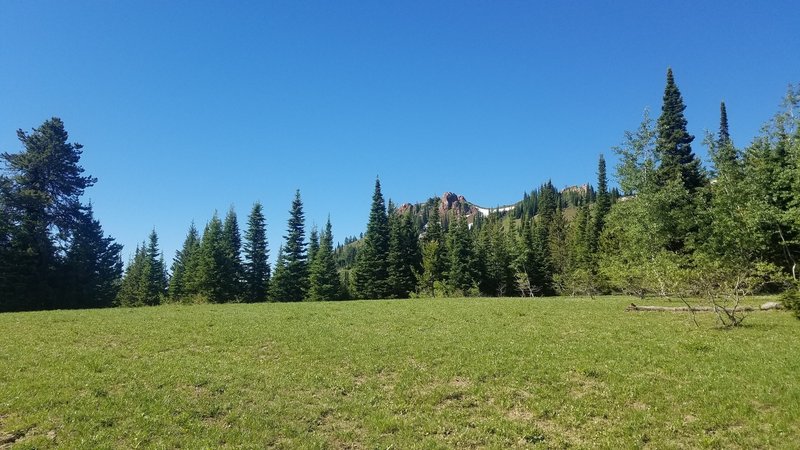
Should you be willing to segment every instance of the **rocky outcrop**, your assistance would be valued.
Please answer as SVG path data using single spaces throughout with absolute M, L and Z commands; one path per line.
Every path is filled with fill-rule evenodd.
M 465 197 L 451 192 L 446 192 L 442 195 L 439 207 L 439 211 L 441 215 L 454 210 L 457 214 L 471 216 L 478 213 L 478 208 L 467 201 Z

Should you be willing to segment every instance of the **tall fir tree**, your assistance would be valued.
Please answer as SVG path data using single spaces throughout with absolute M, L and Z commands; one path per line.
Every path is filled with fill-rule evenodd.
M 306 296 L 308 288 L 308 268 L 305 237 L 304 218 L 303 206 L 299 190 L 297 190 L 292 205 L 288 222 L 287 233 L 284 237 L 285 241 L 283 248 L 283 267 L 276 265 L 275 276 L 272 282 L 271 296 L 274 301 L 302 301 Z M 279 274 L 280 269 L 283 273 Z
M 233 207 L 231 207 L 226 215 L 223 225 L 223 232 L 225 247 L 226 260 L 223 267 L 225 271 L 224 275 L 225 279 L 224 285 L 226 301 L 231 302 L 240 301 L 243 290 L 243 266 L 241 256 L 241 235 L 238 224 L 238 218 Z
M 333 251 L 333 242 L 332 227 L 329 217 L 325 227 L 320 237 L 318 249 L 315 252 L 310 268 L 310 277 L 308 298 L 313 301 L 332 300 L 336 300 L 340 298 L 341 294 L 339 275 L 336 268 Z
M 227 267 L 229 263 L 228 243 L 223 232 L 223 224 L 216 211 L 205 227 L 203 234 L 199 251 L 198 267 L 196 283 L 196 289 L 199 297 L 207 302 L 218 303 L 230 301 L 228 284 L 229 280 Z
M 97 182 L 95 178 L 83 175 L 84 169 L 78 164 L 82 152 L 80 144 L 68 142 L 68 134 L 60 118 L 52 118 L 30 133 L 18 130 L 17 135 L 24 148 L 22 152 L 14 154 L 4 153 L 0 156 L 8 176 L 3 183 L 3 212 L 8 214 L 6 228 L 5 258 L 14 263 L 0 264 L 0 279 L 4 279 L 4 293 L 0 308 L 11 310 L 43 309 L 60 307 L 63 288 L 59 274 L 64 254 L 74 231 L 74 227 L 81 219 L 81 206 L 79 200 L 85 189 Z
M 358 298 L 367 299 L 376 299 L 387 298 L 390 294 L 388 282 L 389 271 L 388 266 L 389 236 L 388 219 L 381 189 L 380 181 L 376 179 L 369 220 L 362 247 L 359 251 L 353 275 L 354 279 L 355 294 Z
M 266 220 L 263 214 L 263 207 L 260 202 L 255 202 L 248 218 L 248 227 L 245 233 L 244 250 L 245 259 L 244 266 L 244 276 L 246 288 L 245 299 L 249 302 L 262 302 L 267 300 L 270 278 L 270 267 L 268 261 L 268 247 L 266 233 Z
M 100 223 L 94 218 L 92 204 L 82 208 L 82 214 L 79 216 L 72 234 L 72 240 L 66 255 L 62 276 L 64 280 L 62 284 L 64 300 L 63 307 L 76 308 L 95 308 L 112 306 L 120 286 L 123 265 L 120 256 L 122 246 L 114 242 L 113 238 L 104 236 Z
M 721 101 L 720 110 L 720 125 L 716 142 L 716 158 L 715 165 L 717 169 L 720 166 L 735 164 L 738 156 L 736 150 L 730 137 L 727 113 L 725 103 Z
M 459 215 L 455 223 L 448 232 L 449 238 L 448 252 L 450 258 L 448 276 L 448 283 L 451 288 L 462 295 L 468 295 L 476 285 L 474 269 L 474 263 L 473 246 L 466 219 L 463 216 Z
M 597 253 L 599 246 L 599 240 L 605 223 L 605 219 L 609 212 L 611 207 L 611 198 L 607 186 L 607 180 L 606 163 L 603 155 L 601 153 L 598 163 L 598 185 L 594 210 L 594 215 L 592 221 L 592 229 L 590 245 L 590 252 L 593 254 Z
M 314 223 L 311 228 L 309 236 L 308 251 L 308 260 L 309 266 L 314 259 L 314 257 L 320 246 L 320 237 L 318 229 Z
M 194 222 L 192 222 L 181 249 L 176 251 L 171 270 L 172 274 L 169 281 L 169 285 L 168 289 L 170 301 L 175 302 L 187 301 L 194 293 L 192 279 L 197 276 L 199 252 L 201 245 L 199 233 L 195 226 Z
M 388 258 L 389 270 L 389 276 L 388 280 L 391 291 L 391 296 L 395 298 L 407 298 L 415 289 L 417 281 L 415 275 L 420 269 L 421 258 L 417 233 L 410 214 L 400 214 L 395 211 L 390 218 L 390 237 Z
M 444 282 L 447 268 L 446 247 L 443 236 L 438 204 L 434 203 L 429 214 L 420 246 L 421 260 L 421 270 L 417 286 L 417 290 L 420 295 L 435 295 L 434 288 L 436 283 Z
M 158 246 L 158 237 L 154 228 L 150 234 L 146 243 L 144 242 L 136 248 L 134 256 L 127 266 L 115 303 L 122 306 L 139 306 L 158 305 L 164 300 L 167 286 L 167 276 L 162 255 Z
M 692 151 L 691 144 L 695 137 L 687 132 L 687 121 L 684 115 L 685 105 L 680 92 L 674 80 L 672 71 L 670 67 L 667 72 L 667 81 L 663 97 L 662 112 L 657 122 L 658 137 L 656 143 L 656 151 L 660 159 L 660 165 L 658 169 L 658 178 L 660 186 L 664 186 L 671 180 L 678 180 L 684 188 L 691 192 L 702 186 L 705 182 L 700 162 Z
M 167 277 L 167 273 L 163 256 L 158 244 L 158 236 L 154 228 L 149 235 L 145 253 L 148 263 L 146 267 L 149 269 L 146 273 L 148 278 L 147 297 L 152 303 L 147 304 L 158 304 L 162 302 L 167 293 L 167 288 L 168 284 Z

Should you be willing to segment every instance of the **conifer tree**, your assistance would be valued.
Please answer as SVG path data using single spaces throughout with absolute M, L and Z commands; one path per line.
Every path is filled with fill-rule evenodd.
M 248 227 L 245 234 L 244 251 L 245 256 L 244 269 L 244 277 L 246 285 L 245 301 L 254 302 L 261 302 L 267 300 L 270 278 L 270 267 L 268 261 L 268 250 L 266 232 L 266 222 L 261 204 L 256 201 L 248 218 Z
M 118 292 L 121 279 L 123 265 L 120 256 L 122 246 L 114 242 L 113 238 L 104 236 L 100 223 L 94 219 L 92 205 L 82 208 L 81 214 L 74 226 L 71 244 L 67 252 L 63 272 L 64 300 L 63 307 L 78 308 L 86 307 L 95 308 L 112 306 Z
M 604 226 L 605 218 L 610 210 L 611 206 L 611 198 L 607 186 L 607 180 L 606 163 L 603 155 L 601 153 L 598 163 L 598 186 L 596 195 L 595 212 L 593 222 L 594 234 L 593 232 L 592 252 L 596 252 L 600 235 Z
M 243 268 L 241 256 L 241 236 L 238 224 L 238 219 L 233 207 L 231 207 L 226 215 L 223 227 L 223 233 L 226 258 L 223 266 L 224 272 L 224 283 L 225 297 L 228 302 L 238 301 L 241 299 L 243 284 Z
M 181 249 L 177 251 L 172 263 L 172 275 L 169 281 L 168 291 L 170 300 L 174 302 L 180 302 L 185 300 L 197 292 L 192 292 L 193 283 L 192 279 L 197 276 L 196 272 L 198 267 L 199 250 L 201 245 L 199 235 L 194 223 L 192 222 Z
M 660 165 L 658 172 L 659 185 L 664 186 L 671 180 L 678 180 L 684 188 L 691 192 L 703 185 L 705 181 L 701 169 L 700 160 L 692 153 L 691 143 L 695 138 L 687 132 L 687 122 L 684 115 L 685 106 L 680 92 L 674 80 L 671 68 L 667 71 L 667 81 L 663 98 L 662 112 L 657 122 L 658 137 L 656 144 L 656 151 L 660 159 Z
M 3 213 L 9 213 L 5 220 L 15 222 L 6 224 L 8 234 L 5 238 L 5 256 L 10 263 L 0 265 L 0 278 L 5 280 L 1 309 L 46 309 L 60 306 L 63 287 L 58 273 L 63 255 L 59 250 L 68 248 L 74 224 L 81 220 L 81 206 L 79 200 L 85 189 L 97 182 L 95 178 L 83 175 L 84 170 L 78 163 L 82 152 L 80 144 L 68 142 L 68 134 L 61 119 L 52 118 L 30 133 L 18 130 L 17 135 L 24 148 L 22 152 L 15 154 L 4 153 L 0 156 L 8 176 L 3 183 Z
M 392 298 L 407 298 L 414 290 L 417 282 L 415 274 L 420 270 L 420 257 L 417 233 L 410 214 L 399 214 L 395 211 L 390 218 L 390 237 L 388 258 L 389 270 L 389 276 L 388 280 Z
M 468 295 L 472 289 L 476 284 L 474 277 L 474 270 L 473 247 L 466 220 L 463 216 L 458 216 L 455 224 L 448 233 L 449 237 L 449 246 L 448 251 L 450 259 L 448 278 L 448 283 L 450 287 L 464 295 Z
M 290 291 L 291 285 L 288 279 L 289 275 L 283 246 L 280 246 L 276 260 L 275 267 L 269 286 L 269 299 L 272 301 L 287 301 L 283 299 L 290 298 L 291 293 Z
M 332 227 L 329 217 L 325 229 L 320 238 L 319 246 L 311 263 L 310 272 L 310 276 L 309 299 L 314 301 L 319 300 L 336 300 L 340 298 L 339 275 L 337 271 L 333 253 L 333 244 Z
M 438 205 L 434 204 L 429 215 L 422 241 L 420 244 L 421 262 L 421 271 L 417 288 L 418 292 L 423 295 L 434 295 L 435 282 L 444 282 L 447 267 L 446 246 L 443 237 Z
M 145 253 L 147 259 L 146 272 L 149 280 L 146 293 L 147 297 L 151 302 L 147 304 L 158 304 L 162 302 L 167 292 L 167 274 L 163 256 L 158 245 L 158 237 L 154 228 L 148 238 L 148 242 Z
M 376 299 L 387 298 L 390 293 L 388 282 L 389 271 L 388 266 L 389 238 L 388 220 L 384 200 L 381 191 L 380 181 L 376 179 L 375 186 L 369 220 L 362 247 L 359 251 L 353 275 L 354 279 L 355 294 L 358 298 L 367 299 Z
M 204 229 L 199 253 L 197 283 L 197 291 L 200 297 L 209 302 L 216 303 L 231 301 L 229 289 L 225 284 L 229 282 L 227 266 L 229 262 L 228 243 L 223 232 L 223 224 L 216 211 Z
M 308 269 L 305 236 L 303 206 L 298 189 L 293 201 L 287 228 L 287 233 L 284 237 L 285 241 L 283 248 L 283 266 L 276 266 L 275 275 L 272 284 L 271 296 L 274 301 L 302 301 L 306 296 L 308 288 Z
M 148 301 L 146 297 L 147 285 L 145 274 L 146 256 L 144 249 L 144 242 L 141 246 L 137 245 L 132 259 L 128 262 L 122 282 L 117 296 L 116 303 L 121 306 L 125 306 L 130 307 L 147 305 Z
M 320 246 L 320 238 L 318 230 L 316 225 L 314 224 L 311 229 L 309 236 L 308 251 L 308 260 L 309 266 L 313 262 L 315 254 L 318 250 Z
M 126 269 L 117 298 L 116 303 L 122 306 L 137 306 L 156 305 L 162 302 L 166 293 L 167 281 L 163 258 L 158 247 L 158 237 L 154 228 L 148 238 L 148 242 L 136 247 L 134 257 L 129 263 Z
M 728 121 L 725 103 L 723 101 L 720 106 L 720 126 L 715 148 L 716 153 L 715 158 L 715 165 L 718 170 L 722 166 L 729 166 L 736 163 L 737 157 L 737 152 L 730 138 Z

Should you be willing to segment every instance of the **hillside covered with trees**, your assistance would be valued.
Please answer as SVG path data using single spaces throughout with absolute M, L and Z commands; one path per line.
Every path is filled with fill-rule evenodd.
M 81 144 L 70 143 L 63 123 L 55 117 L 29 133 L 17 131 L 24 150 L 17 154 L 3 153 L 4 174 L 0 178 L 0 311 L 150 305 L 162 303 L 249 302 L 469 296 L 593 295 L 607 293 L 714 298 L 796 290 L 800 252 L 800 119 L 796 114 L 800 89 L 791 86 L 780 110 L 749 145 L 739 147 L 730 138 L 725 103 L 721 103 L 718 132 L 702 137 L 711 159 L 705 166 L 692 149 L 699 143 L 688 133 L 684 99 L 669 69 L 660 114 L 654 121 L 646 111 L 641 122 L 614 151 L 620 160 L 614 172 L 618 187 L 610 187 L 605 159 L 599 155 L 595 184 L 558 191 L 549 180 L 511 207 L 485 214 L 465 201 L 433 198 L 423 203 L 396 205 L 383 199 L 380 180 L 376 180 L 365 234 L 336 246 L 330 219 L 322 230 L 306 230 L 303 204 L 299 190 L 291 204 L 283 243 L 276 247 L 267 242 L 263 207 L 255 202 L 241 231 L 233 208 L 222 217 L 216 211 L 201 230 L 192 222 L 182 246 L 168 264 L 162 254 L 155 229 L 122 270 L 121 246 L 105 235 L 89 204 L 81 204 L 81 195 L 97 181 L 80 168 Z M 275 266 L 268 264 L 270 250 L 277 254 Z

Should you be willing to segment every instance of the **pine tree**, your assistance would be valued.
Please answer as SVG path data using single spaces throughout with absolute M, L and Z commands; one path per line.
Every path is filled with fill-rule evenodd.
M 435 295 L 434 291 L 435 283 L 444 281 L 445 277 L 447 262 L 445 243 L 443 238 L 438 205 L 434 204 L 428 219 L 420 247 L 421 257 L 421 271 L 417 288 L 418 292 L 423 295 Z
M 113 238 L 104 236 L 100 223 L 94 218 L 91 204 L 84 208 L 75 225 L 71 244 L 66 255 L 63 273 L 64 277 L 63 306 L 73 308 L 95 308 L 112 306 L 120 286 L 123 265 L 120 256 L 122 246 L 114 242 Z
M 606 163 L 603 155 L 601 153 L 598 163 L 598 186 L 590 235 L 589 250 L 593 260 L 597 259 L 593 257 L 598 251 L 600 238 L 605 223 L 605 219 L 609 212 L 611 207 L 611 199 L 607 187 Z M 596 272 L 594 262 L 592 265 L 592 271 Z
M 116 301 L 118 305 L 131 307 L 136 306 L 156 305 L 162 302 L 166 294 L 167 280 L 163 258 L 159 249 L 157 233 L 154 228 L 150 234 L 147 242 L 136 248 L 134 256 L 127 266 Z
M 671 68 L 667 71 L 667 81 L 663 98 L 662 113 L 657 122 L 658 137 L 656 144 L 656 151 L 661 160 L 658 172 L 659 185 L 664 186 L 671 180 L 679 180 L 683 187 L 692 192 L 704 184 L 704 180 L 699 159 L 692 152 L 691 143 L 695 138 L 687 132 L 687 122 L 684 115 L 685 106 L 680 92 L 674 80 Z
M 358 254 L 353 276 L 357 297 L 364 299 L 374 299 L 387 298 L 390 293 L 388 282 L 389 273 L 388 268 L 389 235 L 388 222 L 384 200 L 381 191 L 380 181 L 376 179 L 369 221 L 367 227 L 367 231 L 364 237 L 363 245 Z
M 148 277 L 145 276 L 145 267 L 147 263 L 144 243 L 136 247 L 133 258 L 128 262 L 117 297 L 116 304 L 129 307 L 143 306 L 149 303 L 146 297 Z
M 198 295 L 206 301 L 217 303 L 231 301 L 229 289 L 225 283 L 229 283 L 226 266 L 230 262 L 228 253 L 229 245 L 223 232 L 223 225 L 216 211 L 205 228 L 203 234 L 199 252 L 196 288 Z
M 147 304 L 158 304 L 162 302 L 167 292 L 167 274 L 163 256 L 158 246 L 158 237 L 154 228 L 148 238 L 148 244 L 146 248 L 145 253 L 147 259 L 146 272 L 148 279 L 146 294 Z
M 729 166 L 735 164 L 738 156 L 735 148 L 730 138 L 728 121 L 725 103 L 723 101 L 720 106 L 720 126 L 716 143 L 715 165 L 718 170 L 722 166 Z
M 287 228 L 287 233 L 284 237 L 285 241 L 283 248 L 283 267 L 276 265 L 275 276 L 272 283 L 271 297 L 275 301 L 302 301 L 306 296 L 308 288 L 308 269 L 305 236 L 303 207 L 299 190 L 298 190 L 293 201 Z M 279 277 L 279 269 L 282 272 Z
M 283 246 L 280 246 L 278 252 L 275 266 L 269 287 L 269 294 L 268 296 L 271 301 L 284 301 L 292 295 L 290 290 L 291 284 L 288 279 L 289 275 Z
M 395 298 L 407 298 L 414 290 L 417 282 L 415 274 L 420 270 L 420 257 L 417 233 L 410 214 L 399 214 L 395 211 L 390 218 L 390 237 L 388 258 L 389 272 L 388 280 L 391 291 L 391 296 Z
M 245 301 L 254 302 L 266 301 L 269 287 L 270 275 L 270 267 L 268 261 L 268 250 L 266 232 L 266 222 L 261 204 L 256 201 L 248 218 L 248 227 L 245 234 L 244 251 L 245 255 L 244 272 L 244 277 L 246 285 Z
M 6 228 L 5 258 L 12 263 L 0 264 L 0 279 L 4 279 L 3 303 L 0 307 L 7 309 L 46 309 L 60 306 L 62 289 L 58 273 L 63 255 L 60 249 L 66 249 L 74 231 L 73 227 L 81 218 L 81 206 L 79 200 L 85 189 L 97 182 L 93 177 L 83 175 L 84 170 L 79 164 L 82 146 L 76 143 L 68 143 L 68 135 L 61 120 L 53 117 L 29 133 L 18 129 L 17 135 L 24 148 L 23 152 L 15 154 L 4 153 L 0 156 L 8 176 L 3 183 L 3 209 L 8 212 Z
M 320 239 L 318 230 L 316 225 L 312 225 L 311 231 L 309 235 L 308 254 L 308 259 L 309 265 L 313 262 L 315 254 L 318 250 L 320 246 Z
M 725 103 L 721 101 L 720 108 L 720 125 L 718 137 L 718 144 L 722 145 L 730 142 L 730 138 L 728 121 L 726 107 Z
M 311 263 L 310 274 L 309 300 L 336 300 L 340 298 L 340 283 L 333 252 L 333 241 L 331 221 L 329 217 L 325 229 L 320 238 L 319 246 Z
M 226 215 L 223 227 L 223 234 L 225 246 L 225 263 L 222 267 L 224 271 L 224 292 L 225 301 L 232 302 L 238 301 L 241 299 L 243 284 L 243 267 L 241 257 L 241 235 L 239 229 L 237 216 L 233 207 L 231 207 Z
M 168 292 L 170 300 L 174 302 L 179 302 L 184 301 L 194 294 L 192 287 L 192 278 L 197 276 L 196 272 L 198 265 L 199 251 L 201 246 L 200 237 L 193 221 L 192 222 L 181 249 L 177 251 L 172 263 L 172 275 L 169 282 Z
M 458 216 L 454 227 L 453 225 L 449 232 L 449 246 L 448 251 L 450 259 L 448 278 L 448 283 L 450 287 L 464 295 L 468 295 L 472 289 L 476 284 L 474 277 L 474 270 L 473 247 L 471 238 L 466 221 L 463 216 Z

